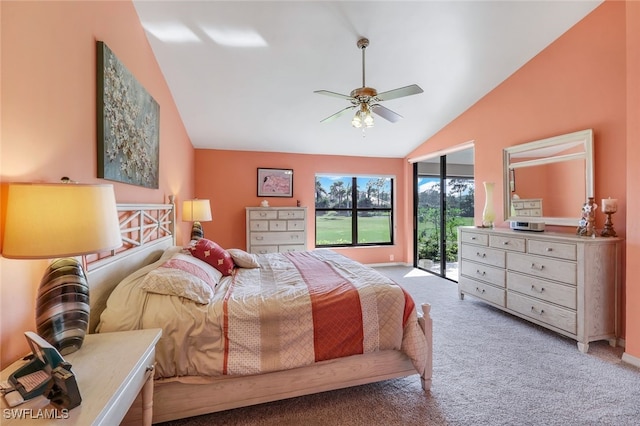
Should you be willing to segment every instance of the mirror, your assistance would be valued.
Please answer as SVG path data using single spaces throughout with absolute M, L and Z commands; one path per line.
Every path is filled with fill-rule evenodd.
M 593 129 L 585 130 L 509 147 L 503 150 L 504 186 L 504 217 L 511 221 L 543 222 L 550 225 L 577 226 L 581 209 L 587 198 L 594 196 L 593 163 Z

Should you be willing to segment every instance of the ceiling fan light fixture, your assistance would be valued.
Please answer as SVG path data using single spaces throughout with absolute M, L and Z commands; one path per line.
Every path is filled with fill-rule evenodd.
M 374 119 L 372 115 L 369 107 L 367 103 L 362 103 L 352 119 L 352 126 L 356 128 L 360 128 L 364 125 L 365 127 L 369 128 L 374 126 Z
M 352 126 L 356 128 L 361 128 L 362 126 L 361 112 L 359 109 L 354 116 L 351 122 Z
M 374 125 L 374 119 L 369 109 L 365 114 L 364 119 L 363 121 L 366 127 L 373 127 Z
M 365 77 L 365 50 L 369 44 L 369 40 L 365 38 L 361 38 L 357 44 L 358 48 L 362 51 L 362 86 L 351 91 L 350 95 L 346 95 L 325 90 L 320 90 L 313 92 L 316 93 L 348 100 L 352 105 L 320 121 L 327 122 L 333 120 L 347 111 L 357 108 L 357 111 L 351 121 L 352 126 L 356 128 L 369 128 L 374 126 L 374 120 L 372 112 L 393 123 L 397 122 L 402 116 L 379 104 L 379 102 L 422 93 L 424 92 L 419 86 L 415 84 L 380 93 L 378 93 L 376 89 L 366 86 Z M 371 111 L 373 106 L 376 111 Z

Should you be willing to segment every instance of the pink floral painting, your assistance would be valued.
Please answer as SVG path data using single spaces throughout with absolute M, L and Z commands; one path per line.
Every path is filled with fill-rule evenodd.
M 270 197 L 293 197 L 293 170 L 289 169 L 258 168 L 257 196 L 261 197 L 263 196 Z

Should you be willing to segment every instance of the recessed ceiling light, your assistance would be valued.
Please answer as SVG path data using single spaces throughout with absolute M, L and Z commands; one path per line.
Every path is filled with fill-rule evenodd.
M 185 25 L 178 23 L 142 23 L 143 27 L 154 36 L 163 42 L 178 43 L 201 42 L 201 39 L 191 30 Z
M 250 29 L 232 29 L 210 28 L 203 28 L 203 31 L 215 42 L 221 45 L 235 47 L 264 47 L 268 45 L 262 36 L 254 30 Z

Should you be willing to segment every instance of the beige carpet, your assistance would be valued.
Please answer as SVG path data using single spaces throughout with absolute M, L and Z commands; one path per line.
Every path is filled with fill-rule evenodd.
M 574 341 L 499 311 L 469 297 L 462 301 L 458 299 L 455 283 L 406 267 L 377 268 L 405 287 L 418 303 L 431 302 L 434 325 L 434 374 L 431 392 L 423 392 L 416 376 L 302 397 L 165 423 L 164 425 L 337 425 L 519 425 L 604 425 L 627 426 L 640 425 L 640 370 L 620 361 L 622 349 L 609 347 L 604 341 L 592 344 L 588 354 L 579 353 Z

